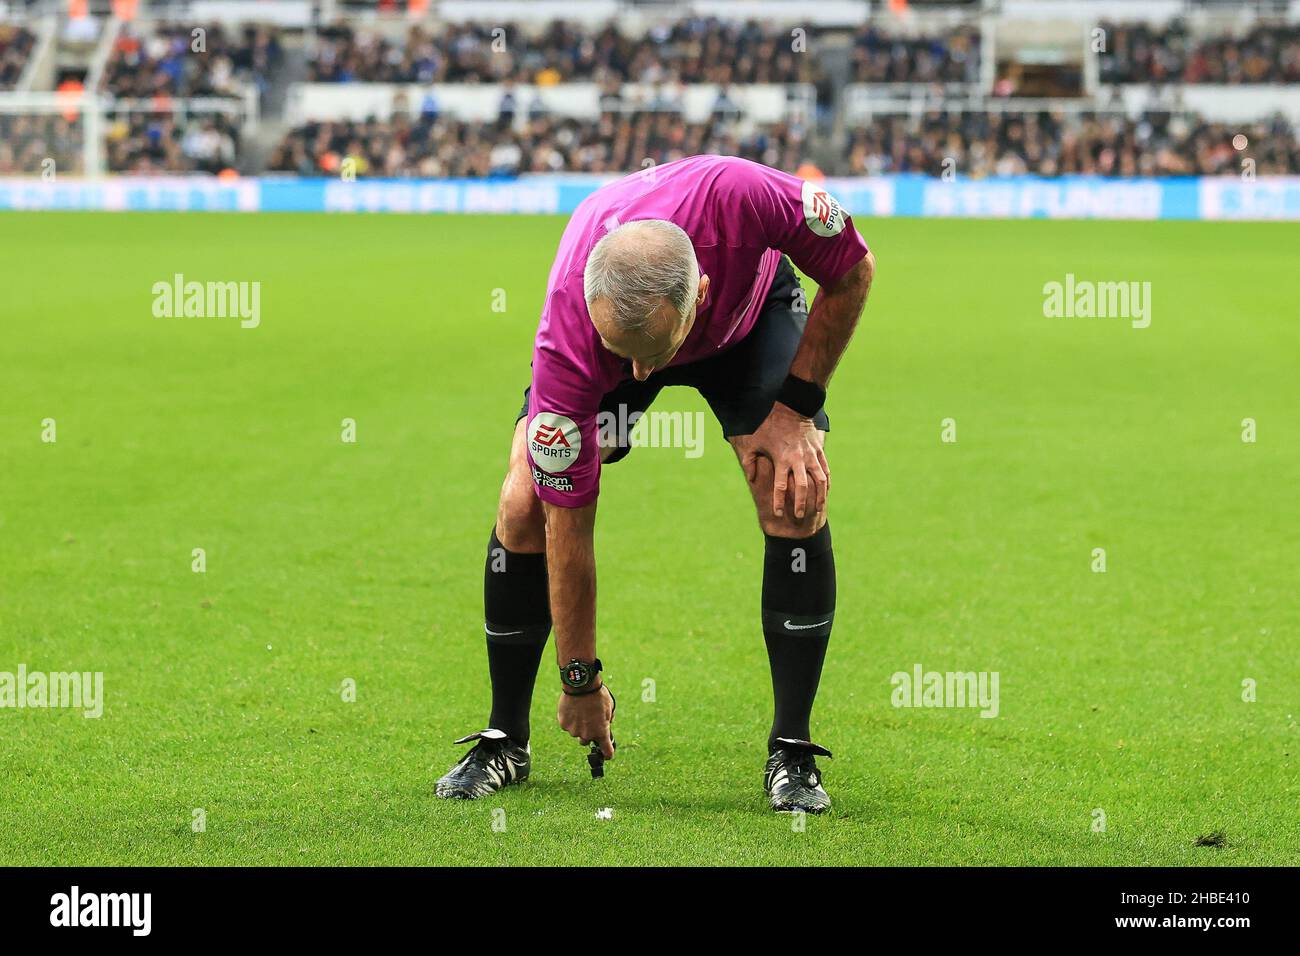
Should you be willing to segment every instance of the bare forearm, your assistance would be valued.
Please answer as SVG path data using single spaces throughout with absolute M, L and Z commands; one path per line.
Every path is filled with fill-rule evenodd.
M 594 551 L 594 524 L 596 507 L 594 503 L 582 508 L 571 509 L 545 504 L 547 565 L 552 622 L 554 631 L 558 663 L 562 665 L 575 658 L 586 661 L 596 659 L 595 617 L 596 605 L 596 569 Z
M 832 285 L 821 288 L 815 299 L 798 349 L 791 366 L 791 374 L 826 387 L 852 336 L 864 307 L 874 275 L 875 265 L 874 257 L 869 254 Z

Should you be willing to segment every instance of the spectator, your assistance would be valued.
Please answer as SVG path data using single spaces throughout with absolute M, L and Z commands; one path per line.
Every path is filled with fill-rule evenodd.
M 576 172 L 609 173 L 641 169 L 647 160 L 657 164 L 700 153 L 720 153 L 741 156 L 779 168 L 794 169 L 802 162 L 805 130 L 796 124 L 748 125 L 714 119 L 704 123 L 685 123 L 679 113 L 643 111 L 628 113 L 606 113 L 591 122 L 545 115 L 531 116 L 521 130 L 498 124 L 479 124 L 422 116 L 414 122 L 401 113 L 385 124 L 376 120 L 309 123 L 290 132 L 272 153 L 271 170 L 318 176 L 345 155 L 358 157 L 374 175 L 389 177 L 430 176 L 479 177 L 535 172 Z
M 10 90 L 15 87 L 22 75 L 35 43 L 35 35 L 23 27 L 0 23 L 0 90 Z
M 1247 126 L 1210 123 L 1194 116 L 1150 113 L 1134 119 L 1118 114 L 1042 112 L 1021 113 L 933 112 L 919 117 L 878 116 L 868 125 L 852 132 L 846 156 L 849 174 L 912 173 L 939 176 L 947 164 L 959 175 L 973 178 L 1027 173 L 1051 177 L 1066 174 L 1106 176 L 1239 175 L 1243 156 L 1254 158 L 1258 175 L 1300 173 L 1300 152 L 1292 127 L 1281 117 Z M 1231 145 L 1235 134 L 1245 132 L 1250 147 L 1240 154 Z
M 318 47 L 310 62 L 310 78 L 316 82 L 448 83 L 503 82 L 549 86 L 572 81 L 608 81 L 647 83 L 777 83 L 818 82 L 824 79 L 817 57 L 795 53 L 789 31 L 765 24 L 694 17 L 652 28 L 645 37 L 624 36 L 612 23 L 594 31 L 556 21 L 533 37 L 515 25 L 500 27 L 471 24 L 446 24 L 436 37 L 413 25 L 403 41 L 394 41 L 379 32 L 339 24 L 319 31 Z
M 929 36 L 909 37 L 887 33 L 874 26 L 867 26 L 856 35 L 852 57 L 854 79 L 862 83 L 951 83 L 974 84 L 979 82 L 981 34 L 976 27 L 958 27 L 949 32 Z
M 148 34 L 139 34 L 129 25 L 123 28 L 110 55 L 100 90 L 120 98 L 183 97 L 242 97 L 248 83 L 263 92 L 269 84 L 271 73 L 283 56 L 275 28 L 252 25 L 231 29 L 217 23 L 201 27 L 165 25 Z
M 70 119 L 57 113 L 25 114 L 0 113 L 0 175 L 42 175 L 49 169 L 46 160 L 54 160 L 53 172 L 58 175 L 82 173 L 82 151 L 84 143 L 84 128 L 80 114 Z
M 169 111 L 147 113 L 119 111 L 115 116 L 111 114 L 106 137 L 106 165 L 111 172 L 142 174 L 173 173 L 203 173 L 216 174 L 236 164 L 237 130 L 229 118 L 220 114 L 182 118 Z
M 1226 34 L 1197 39 L 1192 36 L 1184 22 L 1174 21 L 1161 27 L 1138 23 L 1128 24 L 1102 23 L 1107 48 L 1099 57 L 1099 73 L 1102 83 L 1289 84 L 1300 82 L 1300 24 L 1257 24 L 1240 36 Z

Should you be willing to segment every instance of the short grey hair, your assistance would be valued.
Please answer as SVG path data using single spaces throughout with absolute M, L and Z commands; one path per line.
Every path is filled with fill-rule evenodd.
M 589 254 L 584 268 L 584 296 L 589 309 L 597 299 L 607 299 L 611 305 L 614 324 L 623 331 L 646 331 L 651 318 L 665 300 L 676 310 L 680 321 L 684 321 L 698 293 L 700 278 L 696 254 L 689 237 L 679 226 L 665 220 L 636 220 L 619 225 L 599 240 Z

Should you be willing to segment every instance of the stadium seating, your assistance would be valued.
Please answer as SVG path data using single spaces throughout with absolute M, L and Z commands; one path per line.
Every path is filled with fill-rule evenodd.
M 179 116 L 171 112 L 124 112 L 110 116 L 106 137 L 106 161 L 110 171 L 143 175 L 184 172 L 216 174 L 235 165 L 238 128 L 227 116 L 216 112 L 204 115 Z
M 139 32 L 131 27 L 125 28 L 115 42 L 101 84 L 101 91 L 123 98 L 142 98 L 163 95 L 174 97 L 241 97 L 248 83 L 261 90 L 267 85 L 270 73 L 280 61 L 281 53 L 278 31 L 265 26 L 245 25 L 232 29 L 216 22 L 196 28 L 186 25 L 162 25 L 151 31 Z M 203 31 L 201 55 L 194 55 L 195 29 Z
M 17 83 L 24 69 L 35 42 L 35 34 L 23 26 L 0 23 L 0 90 L 12 89 Z
M 624 82 L 743 83 L 815 82 L 819 75 L 817 60 L 791 52 L 788 33 L 756 22 L 725 22 L 715 19 L 687 18 L 635 39 L 611 24 L 592 31 L 555 21 L 534 35 L 515 25 L 449 24 L 437 35 L 420 26 L 411 27 L 403 43 L 395 43 L 379 32 L 342 24 L 323 29 L 310 68 L 313 82 L 452 83 L 509 81 L 546 86 L 575 80 L 616 79 Z
M 1184 23 L 1176 21 L 1159 27 L 1138 23 L 1102 23 L 1107 36 L 1107 50 L 1100 58 L 1100 80 L 1107 83 L 1266 84 L 1300 82 L 1300 24 L 1256 25 L 1240 35 L 1228 34 L 1198 38 L 1192 35 Z
M 82 173 L 81 148 L 83 137 L 83 123 L 78 115 L 70 119 L 56 113 L 22 115 L 0 113 L 0 176 L 30 175 L 34 172 L 42 172 L 47 158 L 54 161 L 53 171 L 73 175 Z
M 928 35 L 912 36 L 888 32 L 873 25 L 860 30 L 854 38 L 853 75 L 855 82 L 872 83 L 954 83 L 973 84 L 979 81 L 981 35 L 977 27 L 963 26 Z
M 794 124 L 769 124 L 742 131 L 736 124 L 684 122 L 678 114 L 660 112 L 609 114 L 595 121 L 542 116 L 528 121 L 521 131 L 508 124 L 469 123 L 423 116 L 412 119 L 400 114 L 391 121 L 346 121 L 311 123 L 293 130 L 275 151 L 269 169 L 307 175 L 335 174 L 344 159 L 350 159 L 358 176 L 483 177 L 538 172 L 620 172 L 699 153 L 717 153 L 739 156 L 780 168 L 797 168 L 803 155 L 804 130 Z
M 1294 174 L 1300 171 L 1300 151 L 1290 124 L 1279 118 L 1247 125 L 1209 123 L 1192 115 L 1144 114 L 1136 118 L 1116 113 L 1039 112 L 932 112 L 921 117 L 883 116 L 851 136 L 847 149 L 848 172 L 853 174 L 912 173 L 941 176 L 947 166 L 956 175 L 975 177 L 1033 174 L 1047 176 L 1071 174 L 1117 177 L 1239 174 L 1241 159 L 1231 143 L 1235 135 L 1246 135 L 1259 174 Z
M 317 26 L 307 5 L 302 23 L 206 22 L 201 56 L 193 52 L 195 26 L 137 19 L 105 34 L 95 89 L 107 97 L 98 154 L 77 149 L 87 125 L 56 111 L 26 117 L 1 113 L 0 168 L 32 174 L 35 156 L 93 157 L 107 172 L 216 173 L 235 168 L 327 177 L 347 165 L 361 177 L 499 177 L 541 172 L 620 172 L 698 152 L 730 153 L 791 170 L 810 165 L 828 174 L 1035 175 L 1159 176 L 1236 174 L 1241 164 L 1232 137 L 1245 136 L 1257 174 L 1300 174 L 1295 134 L 1300 115 L 1300 26 L 1245 16 L 1120 22 L 1100 22 L 1105 42 L 1075 98 L 1042 99 L 1029 89 L 1046 81 L 1028 69 L 1002 74 L 1017 41 L 1005 28 L 992 29 L 971 7 L 906 20 L 874 15 L 867 23 L 830 22 L 794 28 L 785 20 L 720 19 L 647 6 L 635 24 L 602 20 L 406 20 L 385 9 L 329 6 L 341 19 Z M 14 85 L 39 44 L 35 29 L 0 25 L 0 88 Z M 1083 29 L 1056 34 L 1067 59 L 1060 77 L 1083 83 Z M 270 122 L 257 140 L 248 116 L 274 88 Z M 251 104 L 241 110 L 216 110 L 213 99 Z

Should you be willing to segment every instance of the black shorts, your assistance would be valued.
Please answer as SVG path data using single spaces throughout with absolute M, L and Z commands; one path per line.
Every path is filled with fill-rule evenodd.
M 620 404 L 629 413 L 647 411 L 662 387 L 683 385 L 696 388 L 709 405 L 727 437 L 752 434 L 767 417 L 788 373 L 807 320 L 806 300 L 792 265 L 783 255 L 753 328 L 741 342 L 716 356 L 654 372 L 644 383 L 628 378 L 603 397 L 599 410 L 617 415 Z M 603 461 L 608 464 L 624 458 L 631 449 L 623 444 Z M 824 409 L 813 418 L 818 430 L 829 431 L 829 421 Z M 522 407 L 516 421 L 528 415 L 529 392 L 526 387 Z

